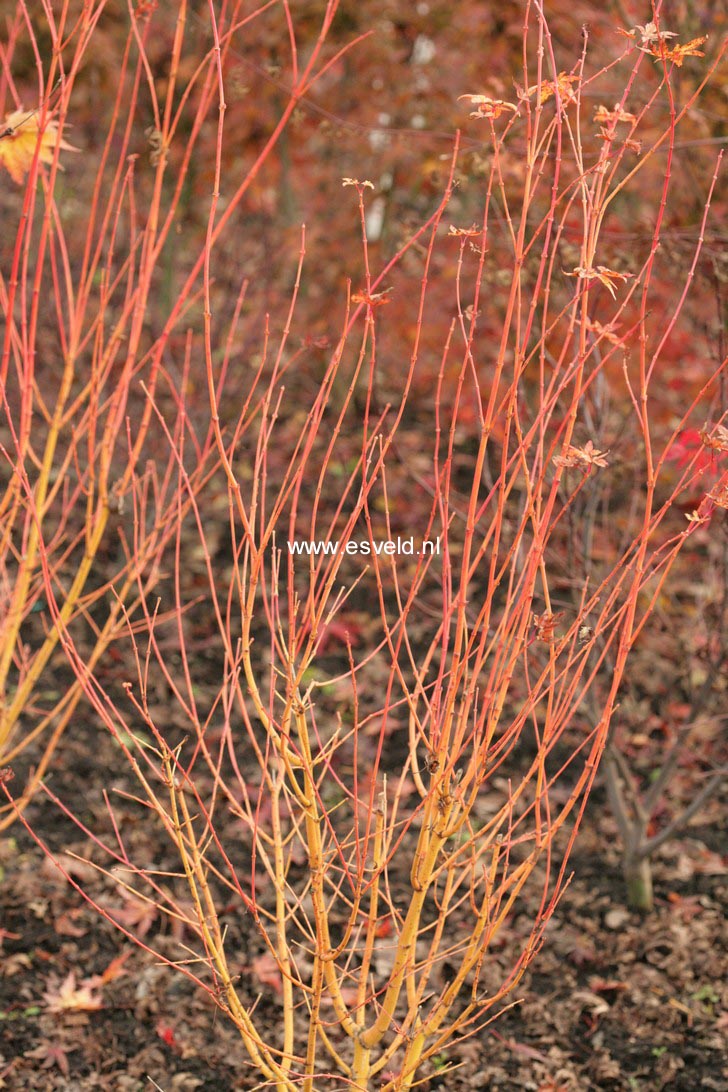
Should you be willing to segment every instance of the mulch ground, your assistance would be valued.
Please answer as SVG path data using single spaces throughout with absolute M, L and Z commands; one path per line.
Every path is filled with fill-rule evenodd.
M 715 796 L 682 837 L 664 845 L 655 862 L 656 910 L 645 919 L 624 909 L 618 851 L 612 822 L 597 788 L 573 860 L 574 877 L 548 928 L 544 946 L 518 990 L 519 1003 L 477 1036 L 453 1048 L 429 1067 L 422 1089 L 581 1092 L 597 1089 L 631 1092 L 728 1090 L 728 948 L 726 930 L 728 871 L 725 856 L 725 802 Z M 144 1090 L 230 1092 L 261 1087 L 232 1028 L 198 989 L 133 946 L 93 911 L 41 853 L 22 828 L 15 827 L 0 840 L 2 957 L 0 964 L 0 1089 L 137 1092 Z M 87 731 L 66 739 L 51 784 L 64 799 L 82 801 L 84 813 L 102 813 L 104 799 L 88 774 L 93 767 L 113 769 L 117 788 L 125 775 L 110 740 Z M 87 844 L 48 799 L 38 799 L 28 811 L 35 831 L 54 851 L 86 853 Z M 280 1021 L 277 994 L 254 977 L 242 933 L 240 981 L 258 1003 L 257 1014 L 274 1032 Z M 170 958 L 180 958 L 180 938 L 152 916 L 136 923 L 148 942 Z M 526 926 L 529 907 L 526 901 L 488 958 L 506 967 Z M 98 1011 L 64 1010 L 63 999 L 89 979 L 106 974 L 94 994 L 103 1001 Z M 90 868 L 63 857 L 81 885 L 97 879 Z

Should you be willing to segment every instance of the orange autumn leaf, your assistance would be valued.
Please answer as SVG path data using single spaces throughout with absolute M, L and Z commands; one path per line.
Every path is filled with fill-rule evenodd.
M 632 277 L 632 273 L 621 273 L 601 265 L 594 267 L 578 267 L 570 272 L 566 272 L 566 276 L 575 277 L 587 280 L 597 279 L 603 284 L 615 299 L 615 283 L 623 282 Z
M 528 88 L 526 93 L 528 97 L 538 92 L 540 103 L 544 103 L 554 96 L 557 90 L 562 105 L 567 106 L 576 101 L 576 92 L 572 85 L 580 83 L 579 75 L 569 74 L 562 71 L 558 76 L 556 81 L 544 81 Z
M 615 331 L 614 323 L 604 325 L 599 321 L 586 318 L 585 323 L 587 329 L 594 334 L 597 340 L 603 339 L 613 345 L 620 345 L 622 340 Z
M 518 112 L 518 108 L 514 105 L 503 100 L 497 99 L 493 99 L 488 96 L 477 94 L 466 94 L 459 96 L 459 100 L 468 99 L 477 109 L 472 112 L 470 116 L 476 118 L 487 118 L 496 119 L 505 111 Z
M 705 56 L 705 52 L 697 48 L 707 40 L 707 36 L 696 38 L 685 44 L 667 48 L 663 42 L 661 42 L 649 51 L 655 56 L 656 61 L 662 61 L 671 62 L 677 67 L 681 67 L 685 58 L 691 56 L 701 57 Z
M 364 291 L 352 294 L 351 299 L 353 303 L 364 303 L 373 308 L 387 305 L 391 300 L 388 294 L 392 289 L 385 289 L 383 292 L 368 294 Z
M 599 105 L 595 110 L 594 117 L 595 122 L 602 125 L 614 125 L 618 123 L 630 123 L 636 120 L 635 115 L 624 110 L 620 104 L 616 103 L 613 109 L 609 109 L 603 105 Z
M 0 133 L 0 163 L 6 169 L 17 184 L 21 184 L 32 165 L 38 144 L 38 158 L 41 163 L 51 164 L 56 146 L 68 151 L 77 151 L 59 136 L 57 122 L 48 120 L 39 136 L 39 120 L 37 112 L 29 113 L 21 109 L 6 115 Z
M 552 644 L 555 638 L 555 628 L 558 623 L 564 616 L 565 612 L 561 611 L 554 614 L 547 610 L 539 615 L 532 613 L 531 619 L 532 624 L 535 628 L 535 636 L 537 640 Z

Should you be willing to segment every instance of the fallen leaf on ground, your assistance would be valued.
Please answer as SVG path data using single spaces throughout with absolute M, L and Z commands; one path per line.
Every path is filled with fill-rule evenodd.
M 49 988 L 44 994 L 44 1000 L 49 1012 L 59 1013 L 73 1011 L 92 1011 L 100 1009 L 102 1005 L 101 997 L 93 993 L 93 987 L 89 985 L 88 980 L 82 982 L 77 985 L 75 972 L 71 971 L 61 983 L 52 983 Z

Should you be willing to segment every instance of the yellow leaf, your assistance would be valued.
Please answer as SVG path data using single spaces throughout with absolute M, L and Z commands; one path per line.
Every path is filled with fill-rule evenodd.
M 576 101 L 577 95 L 572 85 L 580 83 L 579 76 L 561 71 L 558 76 L 556 82 L 550 81 L 544 81 L 540 84 L 529 87 L 526 93 L 527 97 L 539 92 L 539 102 L 544 103 L 558 92 L 562 106 L 567 106 Z
M 37 112 L 29 113 L 21 109 L 7 115 L 0 131 L 0 162 L 6 169 L 17 184 L 21 184 L 32 165 L 38 145 L 38 160 L 48 165 L 52 162 L 56 146 L 69 151 L 77 150 L 59 137 L 56 121 L 48 120 L 43 131 L 39 132 L 39 121 Z
M 685 44 L 681 45 L 676 45 L 670 49 L 666 48 L 662 42 L 650 51 L 655 57 L 656 61 L 664 60 L 674 63 L 676 67 L 682 67 L 684 58 L 691 56 L 702 57 L 706 54 L 696 47 L 701 45 L 707 40 L 707 36 L 696 38 Z

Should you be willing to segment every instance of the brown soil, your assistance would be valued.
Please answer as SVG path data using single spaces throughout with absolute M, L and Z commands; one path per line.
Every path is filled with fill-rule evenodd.
M 563 1092 L 603 1089 L 618 1092 L 728 1090 L 728 1008 L 726 922 L 728 871 L 725 860 L 725 809 L 715 797 L 681 839 L 665 844 L 655 863 L 656 911 L 646 920 L 622 908 L 623 889 L 614 830 L 598 788 L 591 800 L 587 820 L 572 861 L 574 877 L 548 928 L 545 943 L 517 994 L 521 1001 L 479 1035 L 445 1053 L 428 1072 L 422 1089 Z M 22 828 L 16 827 L 0 842 L 2 957 L 0 965 L 0 1089 L 138 1092 L 144 1090 L 230 1092 L 261 1087 L 232 1028 L 194 986 L 131 945 L 62 878 Z M 51 783 L 62 798 L 77 801 L 81 819 L 102 821 L 106 805 L 90 774 L 101 763 L 115 770 L 114 785 L 124 787 L 124 772 L 110 739 L 68 736 Z M 88 844 L 49 799 L 39 798 L 27 812 L 37 835 L 55 851 L 86 853 Z M 72 973 L 72 987 L 112 966 L 112 975 L 100 991 L 104 1006 L 97 1011 L 53 1012 L 53 998 Z M 274 1030 L 280 1021 L 277 997 L 251 974 L 243 921 L 239 925 L 241 981 L 252 997 L 261 994 L 256 1013 Z M 171 958 L 179 958 L 179 940 L 158 920 L 152 920 L 145 939 Z M 516 915 L 490 959 L 506 967 L 526 923 Z M 98 889 L 98 877 L 66 856 L 64 860 L 80 883 Z M 141 827 L 135 834 L 140 848 L 150 835 Z M 116 977 L 112 960 L 128 954 Z M 144 849 L 163 857 L 166 848 L 146 845 Z

